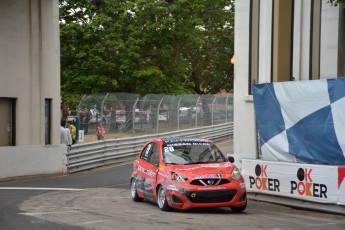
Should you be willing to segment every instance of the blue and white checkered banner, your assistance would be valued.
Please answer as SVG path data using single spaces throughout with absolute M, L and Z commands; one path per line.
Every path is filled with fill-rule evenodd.
M 345 165 L 345 78 L 304 81 L 279 82 L 253 85 L 254 104 L 256 117 L 256 122 L 259 134 L 262 156 L 262 160 L 271 160 L 278 161 L 336 165 Z

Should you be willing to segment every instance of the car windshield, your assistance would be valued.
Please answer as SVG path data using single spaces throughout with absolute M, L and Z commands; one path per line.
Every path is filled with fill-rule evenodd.
M 205 142 L 201 141 L 197 142 L 186 142 L 180 141 L 178 142 L 165 142 L 163 145 L 163 159 L 165 163 L 174 164 L 199 164 L 206 163 L 225 162 L 226 160 L 218 148 L 213 144 L 209 142 Z

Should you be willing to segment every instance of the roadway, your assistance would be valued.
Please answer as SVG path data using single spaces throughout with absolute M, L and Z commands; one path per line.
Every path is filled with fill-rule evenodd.
M 7 230 L 66 230 L 93 229 L 97 230 L 132 229 L 234 229 L 293 229 L 316 230 L 322 229 L 335 230 L 345 229 L 345 216 L 305 210 L 299 210 L 284 206 L 250 200 L 248 203 L 248 207 L 244 213 L 238 214 L 232 213 L 229 208 L 202 209 L 184 211 L 162 212 L 157 205 L 146 202 L 136 203 L 131 200 L 129 188 L 129 179 L 132 169 L 131 162 L 68 175 L 30 180 L 0 183 L 0 230 Z M 232 143 L 230 139 L 217 144 L 226 153 L 232 153 Z

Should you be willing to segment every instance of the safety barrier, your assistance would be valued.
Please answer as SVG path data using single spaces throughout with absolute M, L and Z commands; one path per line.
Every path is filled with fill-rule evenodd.
M 101 141 L 74 145 L 67 155 L 67 169 L 69 173 L 77 172 L 102 166 L 134 160 L 137 155 L 145 143 L 151 139 L 161 137 L 175 136 L 182 137 L 191 137 L 200 138 L 202 137 L 207 138 L 215 142 L 230 138 L 233 134 L 233 122 L 229 123 L 210 126 L 191 129 L 180 130 L 171 132 L 148 135 L 128 138 L 121 138 Z

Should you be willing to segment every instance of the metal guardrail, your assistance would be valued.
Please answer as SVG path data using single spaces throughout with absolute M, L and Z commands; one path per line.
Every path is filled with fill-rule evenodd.
M 114 139 L 102 141 L 80 144 L 73 146 L 67 155 L 67 169 L 69 173 L 77 172 L 102 166 L 134 160 L 135 158 L 146 142 L 154 138 L 173 136 L 184 137 L 207 138 L 215 142 L 230 138 L 233 134 L 233 122 L 222 124 L 191 129 L 181 130 L 170 132 L 135 137 Z

